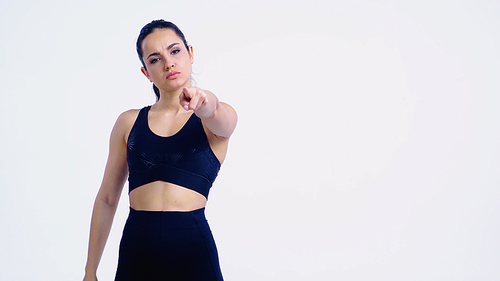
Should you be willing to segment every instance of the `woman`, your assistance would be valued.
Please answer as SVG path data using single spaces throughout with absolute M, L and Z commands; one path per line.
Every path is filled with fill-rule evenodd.
M 215 243 L 204 215 L 209 190 L 225 157 L 229 138 L 236 127 L 237 115 L 233 108 L 219 101 L 215 95 L 209 91 L 191 86 L 191 66 L 193 62 L 193 47 L 188 45 L 182 32 L 173 23 L 157 20 L 148 24 L 142 29 L 137 41 L 137 51 L 143 65 L 142 72 L 152 83 L 157 99 L 156 104 L 137 110 L 129 110 L 119 116 L 111 133 L 109 155 L 102 183 L 95 201 L 92 218 L 85 280 L 97 280 L 96 271 L 107 239 L 122 190 L 128 174 L 130 210 L 120 245 L 118 267 L 115 280 L 222 280 Z

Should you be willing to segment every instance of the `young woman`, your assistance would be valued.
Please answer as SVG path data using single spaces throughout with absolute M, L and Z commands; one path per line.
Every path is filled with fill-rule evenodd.
M 191 74 L 193 59 L 193 47 L 188 45 L 182 32 L 172 23 L 158 19 L 143 27 L 137 41 L 137 52 L 143 65 L 142 72 L 152 83 L 157 99 L 156 103 L 141 109 L 126 111 L 119 116 L 111 133 L 109 154 L 103 180 L 95 201 L 92 218 L 85 281 L 97 280 L 96 272 L 112 223 L 122 189 L 128 174 L 130 210 L 120 245 L 118 266 L 115 280 L 139 280 L 143 281 L 158 280 L 222 280 L 215 243 L 204 215 L 204 210 L 210 188 L 226 155 L 228 141 L 236 126 L 237 116 L 233 108 L 219 101 L 215 95 L 209 91 L 191 86 Z

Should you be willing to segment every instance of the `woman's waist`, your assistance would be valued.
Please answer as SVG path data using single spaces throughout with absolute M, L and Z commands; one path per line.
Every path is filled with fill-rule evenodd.
M 168 233 L 167 231 L 184 229 L 185 230 L 191 229 L 197 231 L 204 229 L 204 233 L 210 231 L 207 220 L 205 216 L 204 208 L 197 209 L 192 211 L 160 211 L 140 210 L 136 210 L 130 207 L 130 210 L 125 227 L 125 232 L 133 232 L 139 235 L 147 234 L 148 235 L 152 234 L 155 235 L 159 235 Z
M 130 207 L 135 210 L 152 211 L 176 211 L 185 212 L 200 209 L 205 207 L 207 200 L 203 195 L 193 190 L 167 182 L 159 181 L 154 182 L 143 185 L 132 190 L 129 195 Z

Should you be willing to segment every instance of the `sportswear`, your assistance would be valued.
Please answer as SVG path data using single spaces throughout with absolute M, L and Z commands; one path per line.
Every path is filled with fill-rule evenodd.
M 209 191 L 217 175 L 221 165 L 210 146 L 201 120 L 193 113 L 185 124 L 176 134 L 166 137 L 160 136 L 151 131 L 148 122 L 148 112 L 152 106 L 148 106 L 141 109 L 127 139 L 127 159 L 129 170 L 129 193 L 134 189 L 145 184 L 157 181 L 163 181 L 175 184 L 195 191 L 208 198 Z
M 223 281 L 223 276 L 221 271 L 215 242 L 209 226 L 204 214 L 204 208 L 188 212 L 164 211 L 140 211 L 130 208 L 130 213 L 124 228 L 120 245 L 118 265 L 114 281 L 158 281 L 162 280 L 185 281 Z

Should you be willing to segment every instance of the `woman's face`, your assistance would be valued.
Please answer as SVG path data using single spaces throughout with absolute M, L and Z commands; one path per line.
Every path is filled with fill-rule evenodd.
M 150 34 L 146 36 L 142 43 L 143 56 L 143 60 L 146 67 L 141 69 L 148 79 L 156 85 L 160 89 L 169 92 L 191 86 L 191 79 L 190 81 L 193 60 L 192 47 L 187 50 L 183 42 L 172 29 L 157 29 Z

